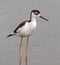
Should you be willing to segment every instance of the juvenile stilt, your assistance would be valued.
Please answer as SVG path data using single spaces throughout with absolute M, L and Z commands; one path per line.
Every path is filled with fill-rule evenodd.
M 26 56 L 25 61 L 26 65 L 28 65 L 28 45 L 29 35 L 27 38 L 26 49 Z
M 22 63 L 22 41 L 23 37 L 21 37 L 20 44 L 19 53 L 20 51 L 20 56 L 19 65 L 23 64 Z
M 36 20 L 37 17 L 39 17 L 47 21 L 49 21 L 47 19 L 40 15 L 40 11 L 35 9 L 31 11 L 30 15 L 30 19 L 28 20 L 26 20 L 19 24 L 13 32 L 13 33 L 10 34 L 6 37 L 12 37 L 10 36 L 18 35 L 20 37 L 21 36 L 20 46 L 19 50 L 20 56 L 19 65 L 21 65 L 22 61 L 22 41 L 23 37 L 27 37 L 26 50 L 26 60 L 25 61 L 26 65 L 28 64 L 28 41 L 30 34 L 31 36 L 33 31 L 34 33 L 34 29 L 35 30 L 37 25 Z

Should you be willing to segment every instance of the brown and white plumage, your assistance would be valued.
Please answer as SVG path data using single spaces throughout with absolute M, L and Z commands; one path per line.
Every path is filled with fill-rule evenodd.
M 33 31 L 35 30 L 37 22 L 36 24 L 36 17 L 38 17 L 42 18 L 47 21 L 49 21 L 47 19 L 41 16 L 39 11 L 37 10 L 32 10 L 30 14 L 30 20 L 23 21 L 23 22 L 19 24 L 13 32 L 13 33 L 7 36 L 8 37 L 15 35 L 17 35 L 25 37 L 30 36 Z
M 22 41 L 23 37 L 27 37 L 26 50 L 26 60 L 25 58 L 26 65 L 28 65 L 28 61 L 27 63 L 28 59 L 28 43 L 29 37 L 32 33 L 33 31 L 34 33 L 34 29 L 35 30 L 37 25 L 36 21 L 36 17 L 39 17 L 47 21 L 48 21 L 48 20 L 40 15 L 40 11 L 38 10 L 32 10 L 30 14 L 30 20 L 23 21 L 23 22 L 19 24 L 13 32 L 13 33 L 8 35 L 7 37 L 14 36 L 12 35 L 17 35 L 21 37 L 20 45 L 19 49 L 20 53 L 20 60 L 19 65 L 21 65 L 22 61 Z

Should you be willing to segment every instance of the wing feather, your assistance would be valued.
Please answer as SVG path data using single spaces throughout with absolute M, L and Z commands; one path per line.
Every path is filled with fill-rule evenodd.
M 12 32 L 17 33 L 17 30 L 25 25 L 26 22 L 30 22 L 30 20 L 25 20 L 27 21 L 24 21 L 17 26 L 16 29 Z

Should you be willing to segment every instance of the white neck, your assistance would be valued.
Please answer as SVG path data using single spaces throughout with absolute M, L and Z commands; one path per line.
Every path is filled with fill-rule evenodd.
M 36 17 L 32 16 L 31 19 L 32 22 L 36 21 Z
M 33 16 L 32 15 L 30 24 L 31 30 L 35 30 L 37 24 L 36 21 L 36 17 Z
M 36 23 L 36 17 L 34 13 L 31 13 L 30 16 L 31 21 L 34 22 L 35 21 Z

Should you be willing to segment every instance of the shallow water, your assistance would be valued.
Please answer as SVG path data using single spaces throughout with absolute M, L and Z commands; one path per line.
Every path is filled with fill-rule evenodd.
M 27 17 L 27 19 L 29 18 L 29 14 L 32 9 L 39 9 L 41 11 L 41 15 L 50 20 L 48 21 L 50 22 L 47 22 L 39 18 L 37 20 L 37 25 L 38 25 L 36 30 L 33 36 L 30 37 L 29 44 L 29 50 L 28 65 L 60 65 L 60 1 L 58 0 L 49 0 L 51 1 L 45 0 L 0 0 L 0 65 L 19 65 L 19 49 L 20 41 L 19 37 L 12 37 L 7 39 L 6 36 L 14 30 L 15 28 L 20 22 L 21 21 L 24 19 L 24 21 Z M 26 39 L 24 39 L 23 44 L 23 60 L 22 65 L 25 64 L 25 47 Z

